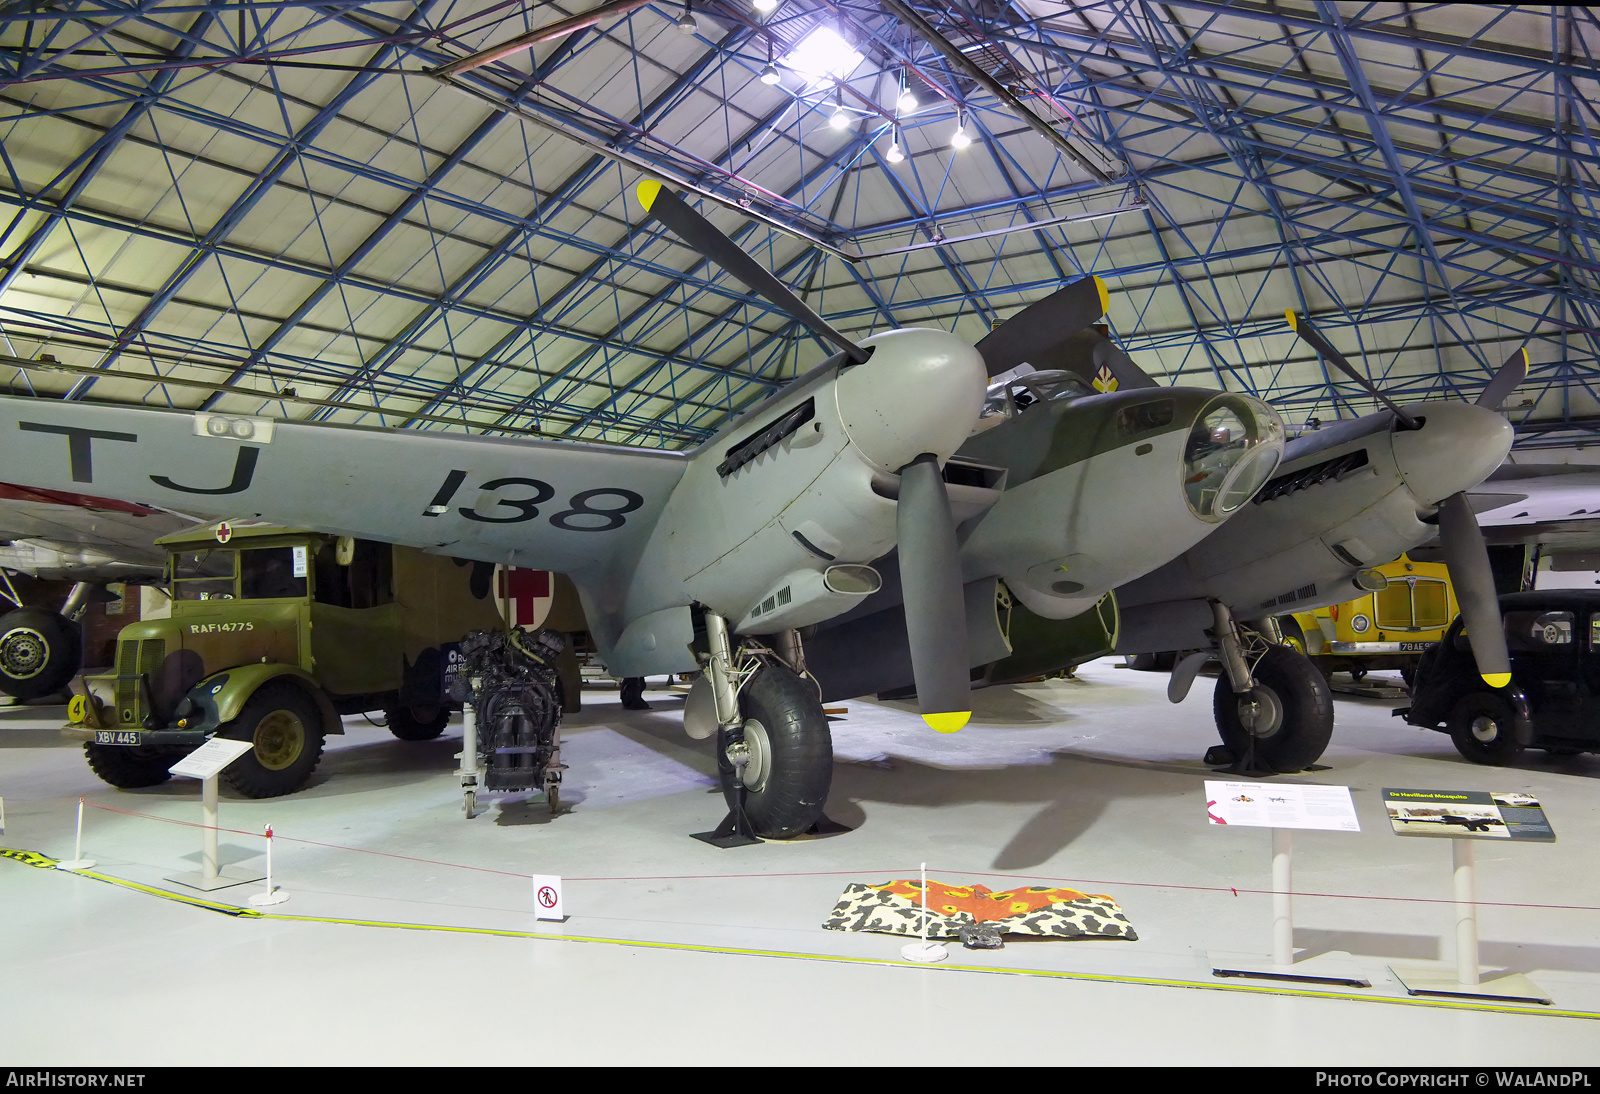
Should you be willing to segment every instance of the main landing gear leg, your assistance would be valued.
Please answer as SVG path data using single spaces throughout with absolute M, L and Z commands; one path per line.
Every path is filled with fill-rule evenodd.
M 1333 713 L 1331 694 L 1322 675 L 1308 659 L 1290 647 L 1238 626 L 1225 605 L 1213 602 L 1214 630 L 1224 671 L 1219 678 L 1214 697 L 1214 714 L 1224 750 L 1232 759 L 1231 773 L 1255 775 L 1298 772 L 1307 768 L 1319 758 L 1332 737 Z
M 706 669 L 711 681 L 718 724 L 716 736 L 718 774 L 729 801 L 729 812 L 713 831 L 693 834 L 695 838 L 722 849 L 759 843 L 747 813 L 748 788 L 744 779 L 750 757 L 738 704 L 738 683 L 735 679 L 731 648 L 725 620 L 714 612 L 706 611 L 705 616 L 709 648 L 709 662 Z M 732 795 L 727 794 L 731 774 Z

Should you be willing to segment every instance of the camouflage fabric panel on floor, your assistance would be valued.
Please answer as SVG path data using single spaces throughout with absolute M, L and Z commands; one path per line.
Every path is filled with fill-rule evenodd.
M 1029 887 L 995 893 L 983 886 L 956 886 L 930 880 L 927 913 L 929 938 L 956 938 L 961 927 L 982 921 L 1011 934 L 1064 938 L 1101 937 L 1137 940 L 1137 934 L 1116 902 L 1108 895 L 1090 895 L 1069 888 Z M 850 883 L 823 926 L 828 929 L 921 936 L 923 914 L 920 882 L 902 880 L 876 885 Z

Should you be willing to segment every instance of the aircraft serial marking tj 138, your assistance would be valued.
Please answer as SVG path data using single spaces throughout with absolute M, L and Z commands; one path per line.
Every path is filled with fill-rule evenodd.
M 800 629 L 841 614 L 880 589 L 882 578 L 869 563 L 896 548 L 907 643 L 921 711 L 935 729 L 956 730 L 969 718 L 969 641 L 994 642 L 995 583 L 1003 576 L 1041 613 L 1062 619 L 1198 542 L 1269 477 L 1283 448 L 1281 425 L 1269 407 L 1246 396 L 1163 388 L 1160 415 L 1143 417 L 1125 395 L 1056 419 L 1014 499 L 984 523 L 981 550 L 962 553 L 962 534 L 1004 495 L 1008 470 L 977 458 L 952 459 L 979 421 L 990 377 L 1045 359 L 1106 311 L 1105 288 L 1096 277 L 1075 282 L 1013 316 L 975 346 L 938 329 L 894 329 L 853 344 L 679 198 L 646 182 L 638 188 L 645 209 L 685 242 L 840 350 L 689 454 L 557 442 L 357 427 L 33 398 L 0 398 L 0 448 L 8 481 L 233 516 L 246 514 L 307 529 L 410 545 L 453 556 L 565 572 L 578 588 L 600 656 L 617 677 L 706 670 L 685 711 L 691 733 L 717 736 L 718 764 L 731 802 L 743 787 L 749 819 L 761 835 L 793 836 L 819 818 L 831 781 L 832 744 L 815 686 L 806 679 Z M 1227 398 L 1232 428 L 1228 444 L 1211 441 L 1212 396 Z

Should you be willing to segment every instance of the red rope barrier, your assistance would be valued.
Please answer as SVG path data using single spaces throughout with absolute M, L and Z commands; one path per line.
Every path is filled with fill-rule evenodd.
M 1190 891 L 1240 894 L 1275 895 L 1273 890 L 1215 886 L 1185 885 L 1173 883 L 1061 878 L 1037 875 L 1009 874 L 956 869 L 949 872 L 961 875 L 1021 881 L 1046 881 L 1082 889 L 1086 887 L 1142 887 Z M 854 869 L 849 870 L 670 875 L 635 875 L 564 877 L 565 882 L 763 879 L 786 877 L 855 876 L 868 873 L 895 874 L 895 870 L 874 871 Z M 298 838 L 274 832 L 271 838 L 317 847 L 378 856 L 444 867 L 522 878 L 528 874 Z M 1455 904 L 1454 898 L 1431 898 L 1295 891 L 1289 895 L 1297 897 L 1418 903 Z M 1600 906 L 1515 903 L 1477 900 L 1475 906 L 1600 912 Z M 207 825 L 112 807 L 84 801 L 88 807 L 159 822 L 204 829 Z M 261 838 L 263 833 L 217 827 L 214 831 Z M 902 872 L 915 872 L 906 867 Z

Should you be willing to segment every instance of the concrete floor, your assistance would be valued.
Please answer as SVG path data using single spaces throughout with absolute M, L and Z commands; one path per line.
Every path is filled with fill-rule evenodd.
M 1476 768 L 1458 757 L 1445 735 L 1408 728 L 1388 714 L 1395 701 L 1340 696 L 1328 770 L 1290 780 L 1351 786 L 1362 832 L 1295 834 L 1295 887 L 1301 895 L 1294 904 L 1298 958 L 1346 954 L 1371 989 L 1323 989 L 1213 978 L 1211 961 L 1267 960 L 1271 898 L 1250 892 L 1270 884 L 1268 831 L 1206 825 L 1200 756 L 1214 740 L 1207 679 L 1177 708 L 1164 701 L 1165 675 L 1133 672 L 1108 659 L 1082 668 L 1078 678 L 981 692 L 972 726 L 949 738 L 927 730 L 907 705 L 856 700 L 834 725 L 837 760 L 828 815 L 855 830 L 839 836 L 719 851 L 687 837 L 721 819 L 708 746 L 681 734 L 681 696 L 651 691 L 652 712 L 621 712 L 614 691 L 586 693 L 586 712 L 566 722 L 569 812 L 552 818 L 541 803 L 510 795 L 468 822 L 453 772 L 459 729 L 434 742 L 407 743 L 352 717 L 303 792 L 266 801 L 222 797 L 223 828 L 276 831 L 275 879 L 291 898 L 263 918 L 230 917 L 115 884 L 0 859 L 0 1059 L 10 1065 L 596 1063 L 1597 1064 L 1600 1051 L 1600 880 L 1592 865 L 1600 838 L 1600 755 L 1557 760 L 1531 752 L 1513 769 Z M 1116 898 L 1140 940 L 1010 942 L 1000 951 L 953 950 L 944 965 L 919 968 L 899 959 L 900 937 L 823 931 L 819 926 L 847 882 L 912 877 L 923 860 L 934 878 L 1001 889 L 1046 878 Z M 1531 791 L 1543 801 L 1560 840 L 1554 845 L 1477 844 L 1481 900 L 1580 908 L 1482 907 L 1483 965 L 1527 974 L 1555 999 L 1551 1008 L 1414 1001 L 1387 972 L 1394 961 L 1454 968 L 1449 851 L 1444 841 L 1393 836 L 1377 797 L 1382 786 Z M 0 707 L 1 846 L 70 858 L 75 803 L 198 822 L 199 783 L 183 779 L 138 792 L 104 786 L 56 731 L 62 707 Z M 84 849 L 102 876 L 172 891 L 167 875 L 196 868 L 201 836 L 193 828 L 90 807 Z M 529 873 L 563 875 L 567 922 L 535 923 Z M 224 833 L 223 861 L 260 864 L 261 839 Z M 243 906 L 257 886 L 221 890 L 214 899 Z M 388 929 L 327 919 L 464 930 Z

